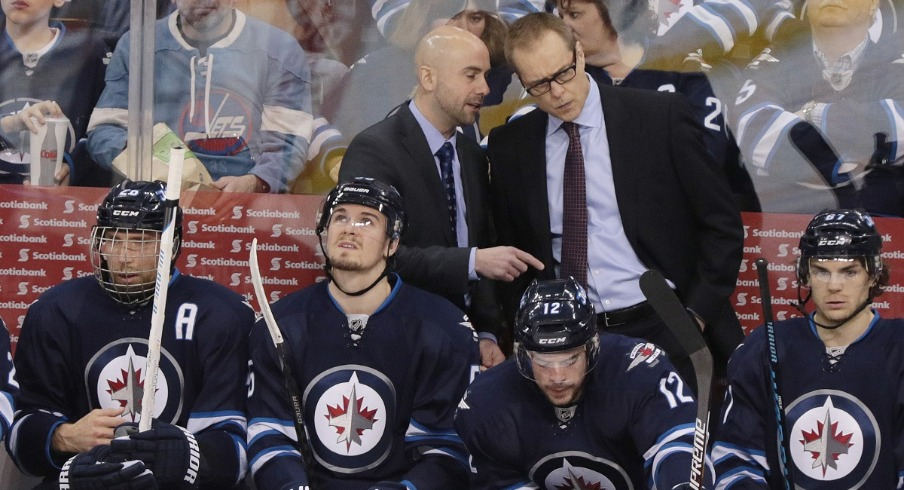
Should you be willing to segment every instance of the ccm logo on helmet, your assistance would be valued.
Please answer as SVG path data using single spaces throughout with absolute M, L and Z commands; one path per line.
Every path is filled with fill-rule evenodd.
M 116 216 L 132 217 L 137 216 L 139 215 L 139 211 L 131 210 L 113 210 L 113 215 Z
M 824 238 L 820 239 L 817 246 L 825 246 L 842 245 L 846 245 L 850 243 L 850 239 L 847 237 L 837 237 L 839 238 L 828 239 Z
M 566 339 L 566 337 L 558 337 L 556 338 L 540 339 L 538 344 L 547 344 L 552 345 L 557 344 L 564 343 Z

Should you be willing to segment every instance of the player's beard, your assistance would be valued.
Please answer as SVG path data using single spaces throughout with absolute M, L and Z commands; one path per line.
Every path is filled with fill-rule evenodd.
M 546 384 L 542 386 L 542 391 L 547 398 L 554 406 L 565 407 L 572 405 L 581 398 L 582 390 L 582 384 L 566 383 L 556 383 L 552 384 Z M 563 391 L 553 391 L 560 389 Z

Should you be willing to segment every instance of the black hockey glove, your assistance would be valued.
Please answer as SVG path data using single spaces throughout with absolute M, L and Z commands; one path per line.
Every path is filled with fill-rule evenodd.
M 115 454 L 127 460 L 141 460 L 150 469 L 161 488 L 185 490 L 198 488 L 201 456 L 198 444 L 194 436 L 184 428 L 153 419 L 151 430 L 137 433 L 137 423 L 125 423 L 115 429 L 118 436 L 124 432 L 131 434 L 117 437 L 111 441 L 110 447 Z
M 368 490 L 408 490 L 407 486 L 399 482 L 384 481 L 380 481 L 371 486 Z
M 134 460 L 129 460 L 117 462 L 112 461 L 110 446 L 103 445 L 96 447 L 85 453 L 78 454 L 69 459 L 63 466 L 58 480 L 61 490 L 102 490 L 106 489 L 127 490 L 157 490 L 158 486 L 151 471 L 140 461 Z

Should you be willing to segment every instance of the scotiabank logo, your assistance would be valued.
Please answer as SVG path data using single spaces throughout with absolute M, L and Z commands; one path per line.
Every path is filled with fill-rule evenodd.
M 272 271 L 276 271 L 281 269 L 281 258 L 273 258 L 271 261 L 271 265 L 270 270 Z
M 64 209 L 63 213 L 66 214 L 70 214 L 74 212 L 75 208 L 75 200 L 66 200 L 64 204 Z
M 277 290 L 270 292 L 270 302 L 274 302 L 280 299 L 281 295 L 281 291 Z
M 232 247 L 231 252 L 233 253 L 237 253 L 241 251 L 242 249 L 242 240 L 237 239 L 232 241 Z
M 18 262 L 23 262 L 28 261 L 30 249 L 20 249 L 19 253 L 19 257 Z
M 190 234 L 194 234 L 197 233 L 198 229 L 198 221 L 189 221 L 187 225 L 188 225 L 188 229 Z
M 189 254 L 186 261 L 187 263 L 187 267 L 189 268 L 193 268 L 197 266 L 197 255 L 195 254 Z
M 241 219 L 243 215 L 242 211 L 243 211 L 244 207 L 242 206 L 234 206 L 232 210 L 232 217 L 234 220 Z
M 71 234 L 65 234 L 63 238 L 64 242 L 63 246 L 66 247 L 71 247 L 73 244 L 73 240 L 74 234 L 69 233 Z
M 737 295 L 737 299 L 736 306 L 743 306 L 747 304 L 747 297 L 748 293 L 740 293 Z
M 274 224 L 272 228 L 272 232 L 271 237 L 278 237 L 282 235 L 282 224 Z
M 64 280 L 68 280 L 72 278 L 73 276 L 72 272 L 74 268 L 72 267 L 65 267 L 63 271 L 63 275 L 62 279 Z
M 230 286 L 232 287 L 237 286 L 241 284 L 241 273 L 234 273 L 231 275 L 231 279 Z
M 17 295 L 21 296 L 24 295 L 28 294 L 28 287 L 30 283 L 28 282 L 20 282 L 18 285 L 18 291 Z
M 20 224 L 19 228 L 28 228 L 30 224 L 30 220 L 31 216 L 29 215 L 23 215 L 21 216 L 20 217 Z

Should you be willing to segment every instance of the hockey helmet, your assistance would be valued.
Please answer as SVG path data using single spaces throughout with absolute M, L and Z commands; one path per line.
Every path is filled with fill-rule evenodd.
M 399 239 L 406 222 L 406 217 L 402 197 L 394 187 L 369 177 L 357 177 L 349 182 L 339 184 L 328 195 L 324 201 L 318 219 L 316 234 L 321 235 L 328 225 L 333 210 L 337 205 L 345 203 L 363 205 L 380 211 L 387 219 L 386 235 L 393 241 Z
M 533 281 L 522 296 L 515 318 L 515 339 L 518 343 L 516 351 L 519 368 L 526 377 L 532 378 L 529 359 L 529 352 L 539 352 L 544 353 L 565 351 L 584 346 L 588 349 L 588 370 L 593 367 L 598 349 L 597 327 L 595 310 L 584 289 L 573 277 L 543 281 Z
M 91 260 L 95 275 L 103 288 L 117 301 L 124 304 L 140 304 L 149 300 L 153 295 L 160 238 L 166 224 L 165 183 L 161 181 L 134 181 L 126 180 L 111 189 L 97 209 L 97 224 L 92 228 L 91 251 Z M 138 282 L 121 283 L 116 277 L 118 271 L 111 270 L 110 259 L 112 254 L 123 254 L 125 248 L 131 248 L 130 257 L 139 269 L 130 269 L 129 272 L 145 279 Z M 174 266 L 179 253 L 182 233 L 182 210 L 177 207 L 171 267 Z
M 810 259 L 844 259 L 863 258 L 865 267 L 871 276 L 877 275 L 882 270 L 881 250 L 882 240 L 871 217 L 861 210 L 840 209 L 823 211 L 817 214 L 810 222 L 800 240 L 799 248 L 801 253 L 797 270 L 799 280 L 805 285 L 808 281 Z

